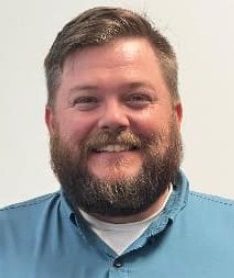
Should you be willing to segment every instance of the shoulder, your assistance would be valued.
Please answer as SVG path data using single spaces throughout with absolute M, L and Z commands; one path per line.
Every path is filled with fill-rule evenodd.
M 48 194 L 22 202 L 10 205 L 0 209 L 0 221 L 6 220 L 6 218 L 9 219 L 17 218 L 22 215 L 22 216 L 27 217 L 25 216 L 36 215 L 42 213 L 42 211 L 54 205 L 59 201 L 61 193 L 59 192 L 60 191 Z
M 189 216 L 196 222 L 217 225 L 226 227 L 230 225 L 234 230 L 234 200 L 232 200 L 217 196 L 191 191 L 188 196 L 188 201 L 186 210 Z
M 53 193 L 42 196 L 23 202 L 7 206 L 7 207 L 0 209 L 0 244 L 2 252 L 0 252 L 0 261 L 4 262 L 8 262 L 18 260 L 19 257 L 27 257 L 28 261 L 32 256 L 38 245 L 41 249 L 40 241 L 44 244 L 44 237 L 48 234 L 54 234 L 57 227 L 57 220 L 60 216 L 61 198 L 62 193 L 58 192 Z M 1 262 L 0 267 L 1 269 Z
M 189 198 L 190 202 L 197 203 L 197 204 L 206 206 L 211 207 L 217 207 L 221 209 L 229 209 L 234 210 L 234 200 L 229 199 L 218 196 L 213 195 L 209 194 L 192 191 L 190 191 L 189 194 Z
M 23 202 L 11 205 L 1 209 L 0 212 L 0 247 L 8 249 L 10 245 L 18 246 L 23 243 L 26 246 L 28 242 L 34 242 L 36 237 L 41 234 L 41 233 L 46 227 L 49 228 L 51 222 L 57 217 L 60 206 L 61 192 L 56 192 L 42 196 Z

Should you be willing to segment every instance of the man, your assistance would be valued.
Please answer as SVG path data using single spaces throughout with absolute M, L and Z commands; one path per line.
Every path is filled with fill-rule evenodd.
M 45 112 L 45 117 L 50 135 L 51 159 L 52 168 L 61 185 L 61 191 L 3 209 L 0 213 L 0 273 L 3 278 L 34 277 L 89 277 L 140 277 L 233 277 L 234 243 L 234 203 L 223 199 L 189 191 L 188 182 L 183 173 L 179 170 L 182 156 L 182 146 L 180 134 L 180 128 L 182 117 L 182 107 L 177 88 L 177 67 L 176 58 L 172 48 L 168 42 L 146 19 L 131 11 L 122 9 L 101 7 L 86 11 L 67 24 L 58 35 L 45 60 L 45 64 L 48 92 L 48 101 Z

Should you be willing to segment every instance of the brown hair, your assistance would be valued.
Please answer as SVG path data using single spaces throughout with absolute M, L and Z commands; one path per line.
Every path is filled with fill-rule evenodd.
M 179 96 L 177 86 L 177 66 L 176 57 L 172 47 L 165 37 L 156 30 L 153 25 L 147 19 L 132 11 L 120 8 L 106 7 L 97 7 L 84 12 L 66 24 L 62 30 L 58 34 L 44 62 L 47 82 L 48 96 L 47 104 L 53 106 L 55 98 L 56 92 L 60 84 L 64 60 L 71 54 L 77 50 L 88 46 L 103 45 L 118 38 L 125 37 L 137 37 L 147 39 L 155 50 L 156 55 L 159 59 L 164 78 L 171 95 L 172 102 L 175 102 L 179 100 Z

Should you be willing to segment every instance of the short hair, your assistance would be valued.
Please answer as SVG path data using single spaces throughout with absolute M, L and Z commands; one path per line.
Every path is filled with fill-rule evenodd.
M 130 37 L 137 38 L 145 38 L 152 46 L 159 60 L 163 76 L 171 95 L 171 99 L 173 103 L 179 101 L 179 95 L 177 85 L 177 65 L 176 56 L 171 45 L 168 41 L 154 26 L 145 16 L 142 16 L 133 11 L 121 8 L 109 7 L 97 7 L 88 10 L 82 13 L 66 24 L 62 30 L 58 34 L 44 62 L 46 77 L 48 94 L 47 99 L 47 105 L 53 107 L 56 95 L 56 91 L 59 87 L 65 59 L 70 55 L 80 49 L 91 46 L 98 46 L 107 44 L 112 41 L 119 38 L 126 38 Z

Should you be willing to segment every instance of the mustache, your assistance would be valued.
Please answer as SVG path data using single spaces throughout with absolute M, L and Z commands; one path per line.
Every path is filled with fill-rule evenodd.
M 130 147 L 128 148 L 137 149 L 141 149 L 146 144 L 145 140 L 141 139 L 141 137 L 132 133 L 133 132 L 124 132 L 118 133 L 111 131 L 107 131 L 103 132 L 103 131 L 93 135 L 85 141 L 84 145 L 84 149 L 85 153 L 91 152 L 99 149 L 108 145 L 124 145 Z

